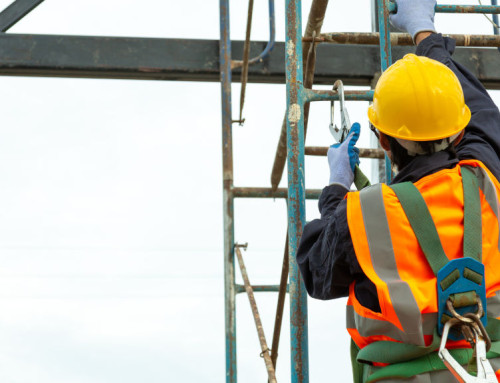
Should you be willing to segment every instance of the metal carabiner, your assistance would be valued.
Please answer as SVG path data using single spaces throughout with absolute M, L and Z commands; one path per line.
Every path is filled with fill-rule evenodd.
M 471 324 L 475 321 L 465 315 L 465 316 L 460 315 L 455 309 L 450 299 L 448 299 L 446 303 L 448 311 L 453 315 L 453 317 L 459 320 L 464 323 Z M 470 313 L 480 318 L 483 316 L 484 312 L 482 304 L 480 299 L 476 298 L 476 304 L 478 305 L 478 309 L 477 313 L 474 314 Z
M 470 313 L 467 319 L 472 320 L 475 325 L 470 325 L 475 337 L 475 345 L 474 349 L 477 368 L 477 376 L 472 376 L 457 362 L 446 348 L 446 344 L 450 328 L 459 324 L 464 324 L 461 319 L 455 318 L 448 320 L 444 326 L 443 333 L 438 354 L 440 358 L 457 380 L 461 383 L 498 383 L 495 372 L 486 357 L 486 344 L 481 332 L 485 329 L 478 331 L 477 321 L 471 318 L 473 315 L 479 322 L 479 318 L 474 314 Z
M 464 316 L 473 320 L 473 322 L 472 326 L 477 334 L 484 340 L 485 344 L 486 352 L 490 351 L 491 345 L 491 340 L 480 318 L 481 317 L 476 314 L 470 313 L 468 313 Z
M 348 134 L 351 127 L 349 115 L 345 105 L 344 87 L 341 80 L 337 80 L 334 84 L 332 90 L 337 90 L 339 97 L 341 120 L 341 126 L 339 129 L 334 123 L 334 100 L 331 101 L 330 118 L 330 123 L 329 128 L 332 135 L 339 143 L 343 142 L 347 137 Z

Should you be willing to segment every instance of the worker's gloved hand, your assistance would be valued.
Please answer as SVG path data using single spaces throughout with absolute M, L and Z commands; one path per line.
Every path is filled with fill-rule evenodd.
M 330 147 L 327 154 L 330 170 L 330 177 L 329 184 L 338 184 L 342 185 L 349 190 L 354 180 L 354 173 L 355 165 L 359 164 L 359 149 L 355 147 L 360 134 L 360 123 L 354 123 L 351 128 L 349 135 L 343 143 L 339 144 L 335 144 Z
M 396 0 L 397 6 L 397 13 L 390 15 L 390 20 L 393 26 L 402 31 L 408 32 L 415 41 L 415 36 L 420 32 L 428 31 L 435 32 L 434 19 L 436 0 Z

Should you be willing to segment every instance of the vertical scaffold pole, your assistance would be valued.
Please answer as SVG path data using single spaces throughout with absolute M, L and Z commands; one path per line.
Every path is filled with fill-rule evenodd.
M 379 27 L 380 45 L 381 72 L 385 71 L 392 63 L 391 42 L 390 38 L 389 21 L 389 10 L 387 4 L 388 0 L 377 0 L 378 23 Z M 391 163 L 389 159 L 386 154 L 385 163 L 386 183 L 389 184 L 392 179 L 392 174 Z
M 498 27 L 499 25 L 499 21 L 498 14 L 493 14 L 492 16 L 494 25 L 493 27 L 493 31 L 494 35 L 499 35 L 500 31 Z M 491 5 L 497 6 L 498 4 L 497 0 L 491 0 Z M 500 47 L 496 48 L 500 51 Z
M 290 272 L 289 279 L 290 313 L 291 353 L 291 377 L 292 383 L 305 383 L 309 382 L 308 371 L 308 339 L 307 316 L 307 294 L 296 261 L 298 242 L 302 234 L 303 226 L 305 222 L 304 128 L 303 68 L 302 59 L 301 0 L 286 0 L 286 80 L 287 102 L 287 154 L 288 176 L 288 202 L 289 254 Z
M 225 297 L 225 337 L 226 359 L 226 383 L 236 383 L 237 379 L 236 356 L 235 280 L 234 257 L 234 198 L 232 190 L 233 182 L 232 124 L 231 77 L 231 47 L 229 21 L 229 0 L 220 0 L 220 62 L 221 84 L 222 118 L 222 140 L 223 162 L 223 208 L 224 240 L 224 275 Z

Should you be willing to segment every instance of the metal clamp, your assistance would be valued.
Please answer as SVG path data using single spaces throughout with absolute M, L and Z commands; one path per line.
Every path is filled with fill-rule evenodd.
M 242 248 L 246 251 L 248 247 L 248 242 L 244 243 L 235 243 L 235 248 Z
M 262 358 L 264 358 L 264 355 L 267 353 L 271 353 L 272 351 L 271 349 L 267 348 L 258 355 Z

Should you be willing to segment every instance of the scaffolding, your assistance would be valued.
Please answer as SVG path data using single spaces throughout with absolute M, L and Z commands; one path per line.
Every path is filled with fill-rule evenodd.
M 274 19 L 274 0 L 268 0 L 270 37 L 265 43 L 230 41 L 229 0 L 220 0 L 220 40 L 199 40 L 156 38 L 20 34 L 4 33 L 40 4 L 44 0 L 15 0 L 0 13 L 0 75 L 51 77 L 221 82 L 222 95 L 223 210 L 224 230 L 226 382 L 237 382 L 236 347 L 236 294 L 247 292 L 258 331 L 262 352 L 270 381 L 276 381 L 274 374 L 282 321 L 285 293 L 290 295 L 290 326 L 292 383 L 308 383 L 308 352 L 307 297 L 294 259 L 305 220 L 305 199 L 319 199 L 320 190 L 306 190 L 304 185 L 304 155 L 326 155 L 327 147 L 304 147 L 310 102 L 338 100 L 337 92 L 312 90 L 313 83 L 330 85 L 339 78 L 349 85 L 371 85 L 375 73 L 391 64 L 393 50 L 398 58 L 408 51 L 399 47 L 411 44 L 411 38 L 405 34 L 390 33 L 388 17 L 395 5 L 388 0 L 373 0 L 378 29 L 372 33 L 320 33 L 329 0 L 313 0 L 304 36 L 301 35 L 301 0 L 286 0 L 286 43 L 275 42 Z M 286 78 L 287 88 L 287 105 L 272 171 L 270 188 L 237 187 L 233 183 L 232 125 L 242 122 L 242 117 L 232 119 L 232 82 L 284 83 Z M 288 232 L 284 253 L 280 285 L 251 286 L 240 250 L 245 245 L 234 243 L 234 201 L 238 198 L 279 198 L 288 200 Z M 467 65 L 488 89 L 500 89 L 500 69 L 497 52 L 485 47 L 500 47 L 498 28 L 494 28 L 494 36 L 455 36 L 458 46 L 468 46 L 467 50 L 457 50 L 458 61 L 466 62 L 469 55 L 477 58 Z M 253 292 L 279 292 L 273 339 L 270 350 L 262 331 L 262 326 Z M 499 7 L 496 0 L 492 0 L 491 5 L 477 6 L 440 5 L 436 12 L 493 14 L 494 21 L 498 24 Z M 346 101 L 371 101 L 374 91 L 351 91 L 346 93 Z M 323 67 L 316 66 L 316 48 L 319 44 L 324 47 L 322 60 L 337 63 Z M 361 149 L 361 157 L 384 159 L 383 152 L 376 149 Z M 245 285 L 237 285 L 235 279 L 235 254 L 238 259 Z M 278 188 L 286 161 L 288 165 L 288 188 Z M 233 60 L 232 49 L 242 52 L 243 60 Z M 257 48 L 262 52 L 251 59 L 249 53 Z M 386 175 L 390 180 L 390 170 L 386 162 Z M 248 37 L 251 18 L 246 31 Z M 249 11 L 254 3 L 250 0 Z M 352 57 L 349 62 L 343 58 Z
M 233 383 L 237 382 L 236 353 L 236 318 L 235 297 L 237 293 L 247 291 L 256 324 L 262 352 L 270 382 L 276 382 L 275 367 L 283 309 L 284 295 L 288 290 L 290 303 L 291 381 L 295 383 L 305 383 L 309 382 L 307 296 L 295 259 L 299 242 L 305 222 L 305 199 L 319 199 L 320 190 L 305 190 L 304 155 L 326 155 L 328 148 L 306 147 L 305 142 L 309 112 L 309 103 L 316 101 L 332 101 L 340 99 L 337 91 L 313 90 L 316 59 L 316 45 L 325 43 L 379 45 L 380 73 L 387 69 L 392 63 L 392 46 L 414 45 L 410 35 L 390 32 L 389 15 L 396 10 L 396 4 L 388 0 L 373 0 L 373 15 L 376 22 L 376 33 L 320 33 L 329 0 L 313 0 L 305 32 L 302 37 L 301 0 L 286 0 L 286 31 L 285 54 L 287 106 L 272 171 L 270 188 L 241 188 L 233 186 L 232 147 L 232 124 L 242 120 L 233 120 L 231 116 L 231 43 L 229 29 L 229 0 L 220 0 L 221 43 L 220 54 L 222 97 L 223 160 L 224 187 L 224 219 L 225 235 L 224 240 L 226 340 L 226 382 Z M 280 286 L 251 286 L 240 250 L 244 245 L 234 243 L 234 198 L 286 198 L 288 209 L 288 228 Z M 279 292 L 272 349 L 268 349 L 253 292 Z M 494 35 L 452 35 L 458 46 L 477 47 L 500 47 L 498 28 L 494 28 Z M 498 15 L 500 8 L 494 0 L 488 5 L 437 5 L 436 13 L 477 13 Z M 345 99 L 349 101 L 372 101 L 373 90 L 363 91 L 345 91 Z M 360 157 L 384 159 L 384 153 L 379 149 L 360 149 Z M 235 270 L 234 257 L 236 253 L 244 281 L 244 286 L 235 284 Z M 288 168 L 288 189 L 278 189 L 286 161 Z M 390 182 L 392 175 L 389 159 L 385 156 L 385 182 Z M 242 76 L 243 87 L 246 82 L 246 70 Z M 249 46 L 249 32 L 244 46 Z

